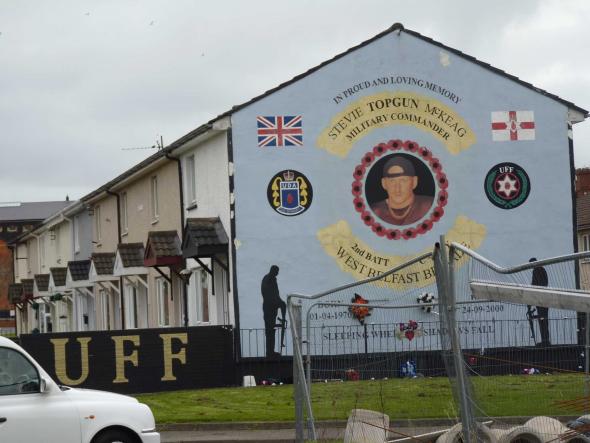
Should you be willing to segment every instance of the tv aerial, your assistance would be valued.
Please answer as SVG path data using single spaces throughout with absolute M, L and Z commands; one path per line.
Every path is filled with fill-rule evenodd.
M 159 139 L 156 139 L 156 144 L 151 146 L 139 147 L 120 148 L 122 149 L 120 150 L 140 150 L 155 149 L 160 150 L 164 148 L 163 138 L 160 134 Z

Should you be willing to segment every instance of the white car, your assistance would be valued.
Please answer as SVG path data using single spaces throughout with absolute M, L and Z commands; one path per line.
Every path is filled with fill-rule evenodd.
M 155 429 L 155 421 L 152 413 L 148 406 L 131 397 L 102 391 L 69 388 L 57 385 L 31 356 L 13 341 L 0 336 L 0 443 L 116 443 L 160 443 L 160 436 Z

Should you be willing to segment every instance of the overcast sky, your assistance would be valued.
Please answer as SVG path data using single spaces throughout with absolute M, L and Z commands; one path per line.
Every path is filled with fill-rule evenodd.
M 275 86 L 390 27 L 395 22 L 473 56 L 586 109 L 590 109 L 590 53 L 589 48 L 590 2 L 584 0 L 492 1 L 300 0 L 244 1 L 150 0 L 50 1 L 0 0 L 0 144 L 3 153 L 0 163 L 0 201 L 27 201 L 76 199 L 92 191 L 155 151 L 122 149 L 152 146 L 161 135 L 166 145 L 219 114 Z M 577 167 L 590 166 L 590 121 L 574 126 L 575 160 Z

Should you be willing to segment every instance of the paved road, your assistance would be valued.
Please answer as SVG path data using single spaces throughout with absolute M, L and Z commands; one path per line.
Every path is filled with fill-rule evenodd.
M 290 423 L 225 424 L 194 425 L 171 425 L 160 429 L 162 443 L 210 443 L 249 442 L 280 443 L 293 442 L 295 438 L 295 431 Z M 343 439 L 346 422 L 341 422 L 323 423 L 317 430 L 319 440 L 328 440 Z M 433 425 L 404 427 L 395 426 L 393 429 L 403 435 L 414 435 L 421 434 L 435 430 L 448 428 L 448 424 L 434 423 Z

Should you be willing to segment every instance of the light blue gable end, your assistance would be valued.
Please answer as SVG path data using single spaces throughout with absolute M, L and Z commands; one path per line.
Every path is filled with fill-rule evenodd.
M 390 32 L 332 61 L 238 110 L 232 117 L 233 154 L 235 169 L 236 266 L 241 328 L 264 328 L 260 282 L 272 264 L 281 268 L 277 280 L 282 298 L 290 292 L 313 293 L 370 276 L 372 271 L 383 271 L 397 259 L 414 256 L 431 248 L 441 235 L 464 241 L 481 254 L 506 266 L 527 261 L 531 257 L 547 257 L 574 251 L 571 169 L 567 104 L 453 51 L 402 30 Z M 382 178 L 386 161 L 402 157 L 411 162 L 418 181 L 412 206 L 392 207 Z M 293 128 L 265 124 L 260 117 L 301 117 L 301 144 L 287 144 L 284 139 Z M 286 214 L 287 202 L 302 209 Z M 274 139 L 259 147 L 261 134 Z M 418 283 L 426 289 L 432 286 L 433 280 Z M 391 286 L 383 291 L 411 289 Z M 390 170 L 398 173 L 408 166 Z

